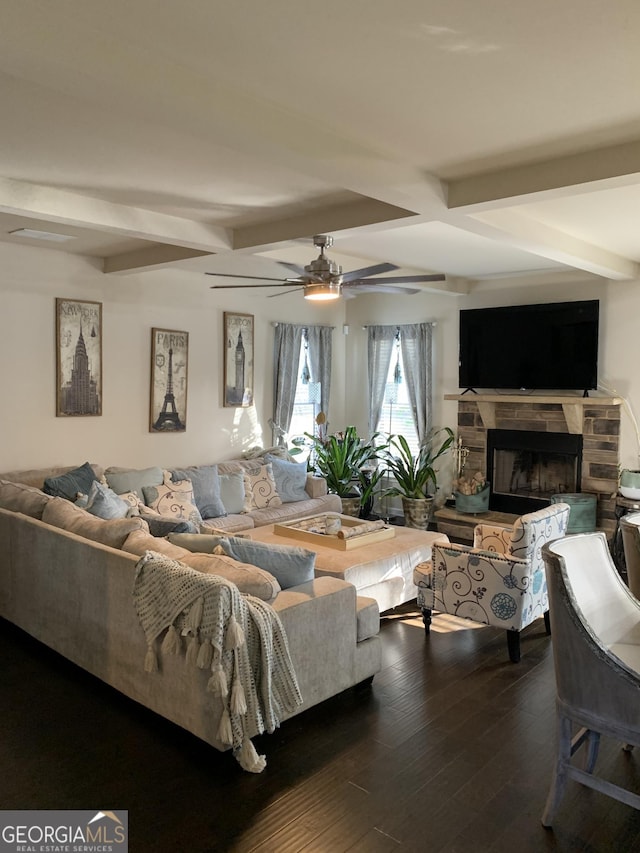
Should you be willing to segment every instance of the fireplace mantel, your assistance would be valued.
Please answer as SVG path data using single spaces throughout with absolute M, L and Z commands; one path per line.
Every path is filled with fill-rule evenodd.
M 496 404 L 502 403 L 513 404 L 552 404 L 561 406 L 566 420 L 568 432 L 575 434 L 583 434 L 584 409 L 600 406 L 622 406 L 622 399 L 617 397 L 583 397 L 554 395 L 496 394 L 446 394 L 443 399 L 461 402 L 472 402 L 476 403 L 485 429 L 496 429 Z

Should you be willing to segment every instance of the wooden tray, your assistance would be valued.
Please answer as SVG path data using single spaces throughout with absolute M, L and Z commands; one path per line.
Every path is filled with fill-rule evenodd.
M 313 521 L 319 527 L 323 526 L 328 515 L 334 517 L 338 514 L 328 514 L 328 513 L 291 522 L 278 523 L 274 524 L 274 534 L 283 536 L 309 543 L 344 551 L 350 550 L 395 537 L 395 531 L 393 527 L 385 527 L 349 538 L 341 538 L 336 534 L 328 534 L 298 527 L 302 521 L 306 525 Z M 362 520 L 351 516 L 339 515 L 343 528 L 354 527 L 362 524 Z

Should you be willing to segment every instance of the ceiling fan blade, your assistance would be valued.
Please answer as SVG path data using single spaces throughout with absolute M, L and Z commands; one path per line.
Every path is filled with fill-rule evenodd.
M 355 279 L 365 278 L 398 269 L 396 265 L 388 263 L 383 263 L 377 265 L 359 269 L 344 273 L 342 279 L 343 283 L 352 281 Z
M 210 286 L 210 289 L 231 289 L 268 288 L 278 287 L 278 285 L 285 286 L 296 282 L 288 281 L 275 280 L 277 284 L 270 283 L 241 285 L 239 284 L 235 285 L 231 284 L 223 285 L 214 285 Z
M 430 282 L 445 281 L 447 277 L 443 274 L 416 274 L 418 275 L 398 276 L 391 276 L 380 279 L 360 279 L 359 281 L 370 283 L 379 283 L 383 284 L 394 283 L 406 284 L 424 282 Z
M 276 293 L 271 294 L 266 298 L 273 298 L 292 293 L 299 293 L 301 289 L 301 287 L 297 287 L 299 288 L 292 289 L 285 291 L 280 291 Z
M 281 283 L 285 283 L 282 278 L 272 278 L 264 276 L 258 276 L 235 274 L 230 274 L 211 272 L 205 272 L 206 275 L 221 277 L 227 277 L 243 279 L 248 279 L 264 281 L 272 281 Z
M 383 279 L 378 281 L 374 279 L 351 282 L 342 285 L 343 292 L 355 295 L 358 293 L 372 293 L 376 292 L 381 293 L 404 294 L 415 294 L 421 292 L 420 289 L 408 287 L 387 285 L 382 283 Z
M 298 264 L 282 261 L 278 261 L 277 263 L 293 272 L 298 276 L 304 278 L 307 274 L 304 268 Z

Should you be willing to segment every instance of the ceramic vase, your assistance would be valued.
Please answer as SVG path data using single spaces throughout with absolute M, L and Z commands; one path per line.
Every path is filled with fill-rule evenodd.
M 402 497 L 402 502 L 405 522 L 405 526 L 418 529 L 427 530 L 431 515 L 431 511 L 433 502 L 433 497 L 418 499 Z

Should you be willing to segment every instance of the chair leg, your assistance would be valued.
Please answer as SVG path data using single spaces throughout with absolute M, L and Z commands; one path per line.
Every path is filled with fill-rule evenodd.
M 432 610 L 428 608 L 424 607 L 421 609 L 424 627 L 425 627 L 425 632 L 428 636 L 430 633 L 430 628 L 432 620 Z
M 548 635 L 552 634 L 551 633 L 551 629 L 550 622 L 549 611 L 545 611 L 543 615 L 546 633 Z
M 598 755 L 600 740 L 600 733 L 592 730 L 589 730 L 586 735 L 586 750 L 584 762 L 584 770 L 588 773 L 592 773 L 594 769 Z
M 515 663 L 519 662 L 521 657 L 520 648 L 520 632 L 513 630 L 507 630 L 507 640 L 509 656 L 510 660 Z
M 543 826 L 547 828 L 551 827 L 553 818 L 564 795 L 568 779 L 567 770 L 571 755 L 572 727 L 569 719 L 558 714 L 557 719 L 557 730 L 556 761 L 550 789 L 541 821 Z

